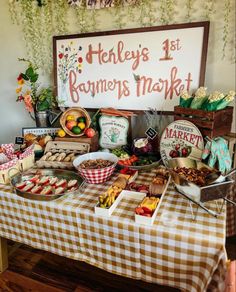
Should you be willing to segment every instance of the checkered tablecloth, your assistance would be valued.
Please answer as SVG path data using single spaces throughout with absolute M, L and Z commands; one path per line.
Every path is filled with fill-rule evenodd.
M 134 209 L 139 203 L 138 199 L 130 199 L 124 198 L 120 203 L 110 218 L 100 217 L 94 213 L 94 207 L 97 202 L 98 196 L 104 192 L 116 177 L 114 174 L 112 180 L 103 185 L 85 185 L 81 193 L 62 197 L 52 202 L 42 202 L 26 200 L 12 193 L 10 187 L 0 186 L 0 236 L 57 254 L 77 260 L 81 260 L 113 273 L 132 278 L 178 288 L 184 291 L 205 291 L 211 282 L 216 290 L 221 291 L 224 278 L 226 256 L 224 247 L 225 239 L 225 209 L 217 219 L 201 209 L 198 210 L 196 222 L 192 220 L 189 203 L 185 198 L 175 192 L 173 186 L 169 187 L 160 207 L 158 214 L 153 226 L 146 226 L 134 223 Z M 149 184 L 155 174 L 152 172 L 140 174 L 136 182 Z M 207 205 L 214 211 L 217 205 L 213 202 Z M 214 280 L 215 275 L 218 280 Z

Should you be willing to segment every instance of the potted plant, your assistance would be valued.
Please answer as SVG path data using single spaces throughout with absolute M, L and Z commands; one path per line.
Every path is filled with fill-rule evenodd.
M 20 59 L 18 60 L 27 63 L 27 67 L 24 73 L 22 71 L 17 78 L 18 88 L 15 90 L 18 95 L 16 101 L 19 102 L 24 102 L 25 107 L 28 112 L 32 118 L 36 121 L 36 127 L 47 127 L 51 125 L 55 120 L 51 121 L 51 117 L 53 113 L 52 110 L 56 107 L 57 103 L 51 87 L 40 88 L 38 81 L 39 74 L 38 73 L 38 67 L 28 60 L 24 59 Z

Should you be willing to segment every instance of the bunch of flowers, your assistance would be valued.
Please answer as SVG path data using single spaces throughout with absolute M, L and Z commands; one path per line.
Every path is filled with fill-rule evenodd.
M 18 59 L 28 64 L 27 68 L 24 73 L 20 73 L 17 78 L 18 88 L 17 86 L 16 92 L 18 95 L 16 101 L 19 102 L 24 102 L 25 107 L 28 112 L 31 113 L 35 111 L 42 111 L 46 110 L 51 109 L 56 105 L 56 100 L 54 96 L 51 88 L 44 88 L 39 91 L 38 77 L 39 77 L 38 71 L 38 67 L 30 62 L 29 60 L 23 59 Z

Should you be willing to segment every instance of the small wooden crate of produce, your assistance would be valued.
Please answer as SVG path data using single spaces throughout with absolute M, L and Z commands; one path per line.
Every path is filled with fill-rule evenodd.
M 182 119 L 190 121 L 198 127 L 203 136 L 207 136 L 213 138 L 219 136 L 227 135 L 231 130 L 231 126 L 233 118 L 233 107 L 226 107 L 225 109 L 214 111 L 208 111 L 196 109 L 186 108 L 179 106 L 175 106 L 174 111 L 174 120 L 182 120 Z

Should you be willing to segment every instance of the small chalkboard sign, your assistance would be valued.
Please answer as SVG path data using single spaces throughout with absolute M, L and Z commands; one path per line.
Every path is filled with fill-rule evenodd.
M 22 137 L 15 137 L 15 144 L 21 145 L 24 144 L 24 138 Z
M 157 136 L 157 131 L 151 127 L 147 129 L 145 133 L 146 134 L 148 138 L 153 139 Z

